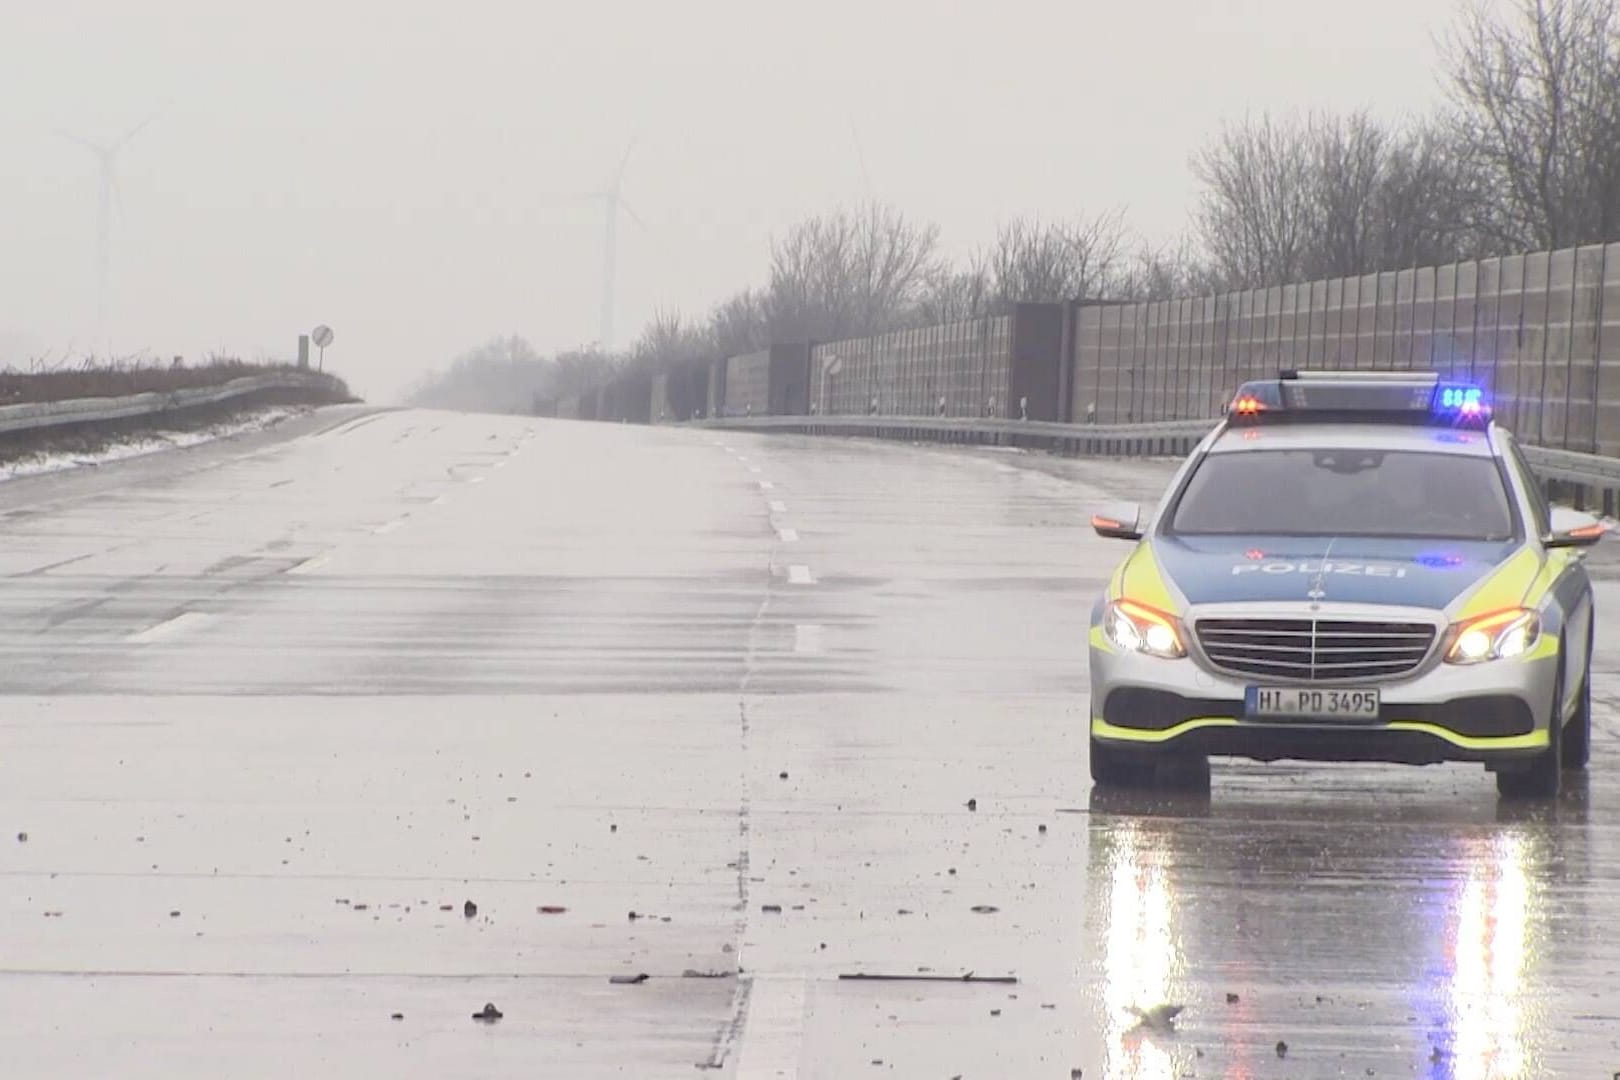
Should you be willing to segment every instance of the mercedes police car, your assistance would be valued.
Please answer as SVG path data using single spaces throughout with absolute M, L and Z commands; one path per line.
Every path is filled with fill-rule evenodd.
M 1426 373 L 1284 372 L 1279 379 L 1243 384 L 1224 419 L 1180 467 L 1150 524 L 1134 505 L 1102 508 L 1092 519 L 1097 534 L 1138 542 L 1094 608 L 1090 634 L 1091 774 L 1099 786 L 1149 784 L 1159 768 L 1190 765 L 1203 776 L 1209 756 L 1406 763 L 1479 762 L 1494 773 L 1503 796 L 1555 796 L 1562 770 L 1584 768 L 1589 754 L 1593 598 L 1579 549 L 1600 539 L 1605 526 L 1589 515 L 1548 505 L 1511 433 L 1493 424 L 1483 391 Z

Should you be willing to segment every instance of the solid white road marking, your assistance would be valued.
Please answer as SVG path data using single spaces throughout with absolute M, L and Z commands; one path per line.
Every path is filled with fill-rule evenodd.
M 778 533 L 779 541 L 788 543 L 798 542 L 799 536 L 795 529 L 787 528 L 778 528 Z
M 788 580 L 790 584 L 799 585 L 814 585 L 816 581 L 809 567 L 805 565 L 796 564 L 789 567 Z
M 769 508 L 772 513 L 781 514 L 787 513 L 788 509 L 787 505 L 784 501 L 774 500 L 769 503 Z
M 754 978 L 749 995 L 746 1026 L 738 1050 L 735 1080 L 796 1080 L 799 1074 L 806 1021 L 806 980 L 792 977 Z
M 138 644 L 148 644 L 168 639 L 213 621 L 214 616 L 203 612 L 187 611 L 138 632 L 129 635 L 125 640 Z
M 755 465 L 751 465 L 748 467 L 750 472 L 754 474 L 758 474 L 762 472 L 762 467 Z
M 482 476 L 475 476 L 468 481 L 472 484 L 480 484 L 485 482 L 486 477 Z
M 774 489 L 775 485 L 771 481 L 763 480 L 758 482 L 760 489 L 764 491 L 770 491 Z

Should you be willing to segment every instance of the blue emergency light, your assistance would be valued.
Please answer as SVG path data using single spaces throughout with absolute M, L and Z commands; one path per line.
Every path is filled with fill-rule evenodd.
M 1491 407 L 1482 388 L 1471 384 L 1441 381 L 1435 372 L 1284 371 L 1276 380 L 1249 381 L 1241 385 L 1228 410 L 1230 419 L 1244 421 L 1335 418 L 1349 420 L 1442 424 L 1450 426 L 1484 425 L 1490 419 Z

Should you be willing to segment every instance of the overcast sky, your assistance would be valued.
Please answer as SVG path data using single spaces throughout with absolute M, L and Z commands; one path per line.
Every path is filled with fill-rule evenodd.
M 1390 119 L 1427 109 L 1440 94 L 1432 37 L 1454 20 L 1460 0 L 1371 0 L 1328 6 L 1312 0 L 1177 0 L 947 3 L 942 0 L 826 0 L 789 6 L 754 0 L 461 3 L 185 0 L 12 0 L 0 12 L 0 365 L 95 346 L 96 158 L 53 131 L 110 139 L 155 114 L 118 159 L 121 214 L 114 217 L 110 333 L 117 352 L 290 357 L 299 332 L 326 321 L 337 333 L 327 360 L 373 400 L 394 398 L 428 370 L 495 334 L 521 333 L 548 351 L 598 338 L 602 209 L 572 196 L 604 186 L 634 136 L 624 193 L 648 228 L 621 227 L 618 328 L 622 344 L 660 306 L 694 313 L 763 275 L 769 238 L 806 215 L 870 195 L 940 224 L 948 251 L 973 248 L 1009 215 L 1061 216 L 1123 206 L 1136 229 L 1158 241 L 1179 233 L 1196 196 L 1186 159 L 1223 121 L 1261 110 L 1368 107 Z

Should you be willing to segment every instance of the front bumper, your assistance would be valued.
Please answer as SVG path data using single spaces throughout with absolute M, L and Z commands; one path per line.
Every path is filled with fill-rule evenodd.
M 1466 666 L 1444 664 L 1434 654 L 1412 674 L 1396 680 L 1367 683 L 1380 689 L 1381 710 L 1377 721 L 1346 722 L 1251 720 L 1245 715 L 1245 690 L 1256 681 L 1215 670 L 1194 646 L 1189 657 L 1171 660 L 1117 651 L 1097 627 L 1091 634 L 1091 736 L 1117 750 L 1149 756 L 1167 753 L 1246 757 L 1261 760 L 1377 761 L 1423 764 L 1458 760 L 1501 764 L 1546 750 L 1557 679 L 1559 640 L 1549 629 L 1524 657 Z

